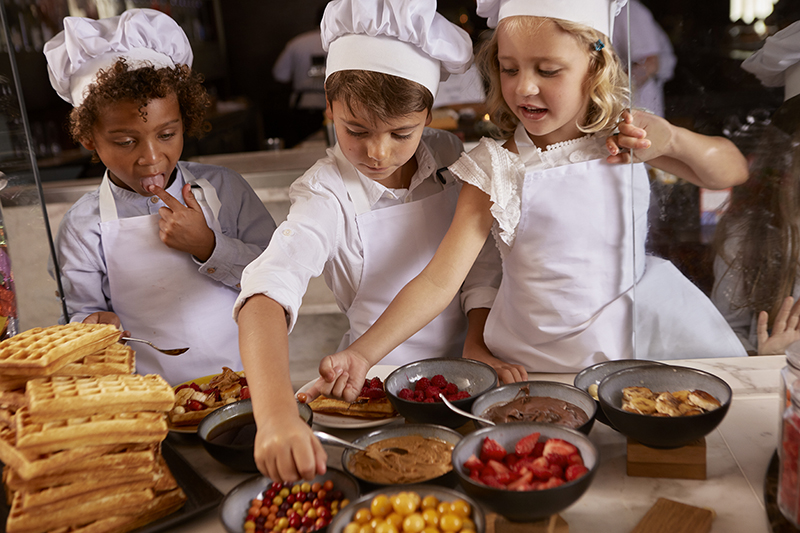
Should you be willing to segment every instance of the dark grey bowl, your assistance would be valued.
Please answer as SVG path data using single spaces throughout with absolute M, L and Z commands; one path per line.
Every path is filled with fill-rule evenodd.
M 612 373 L 628 368 L 651 365 L 662 365 L 664 364 L 656 361 L 633 359 L 623 359 L 601 362 L 584 369 L 576 375 L 573 383 L 576 387 L 589 393 L 589 387 L 593 384 L 598 385 L 603 378 Z M 597 409 L 596 420 L 613 428 L 601 408 L 598 400 L 594 399 L 597 405 Z
M 411 435 L 419 435 L 423 437 L 440 439 L 455 446 L 462 438 L 462 434 L 452 429 L 442 426 L 427 424 L 404 424 L 376 430 L 357 439 L 352 443 L 362 446 L 366 446 L 376 442 L 390 438 Z M 357 452 L 356 450 L 347 448 L 343 453 L 341 461 L 344 469 L 359 481 L 363 492 L 374 490 L 387 486 L 383 484 L 368 480 L 358 476 L 350 468 L 351 461 Z M 453 470 L 441 476 L 427 480 L 423 480 L 415 483 L 429 483 L 447 487 L 455 487 L 458 483 L 458 477 Z M 395 486 L 402 486 L 405 484 L 398 484 Z
M 590 485 L 599 464 L 599 455 L 597 449 L 587 436 L 577 431 L 557 425 L 526 422 L 520 422 L 483 428 L 465 436 L 453 450 L 453 465 L 464 491 L 481 504 L 512 521 L 524 522 L 542 519 L 566 509 L 581 497 Z M 484 438 L 489 437 L 501 444 L 507 451 L 512 451 L 517 441 L 535 431 L 541 433 L 540 442 L 550 438 L 558 438 L 568 441 L 577 447 L 589 472 L 577 479 L 554 488 L 541 490 L 521 491 L 498 489 L 477 482 L 469 478 L 469 471 L 464 466 L 465 461 L 472 455 L 479 456 Z
M 469 503 L 472 509 L 472 514 L 471 518 L 475 524 L 475 533 L 484 533 L 486 529 L 485 515 L 480 506 L 471 497 L 452 489 L 430 485 L 412 484 L 393 487 L 387 487 L 362 496 L 342 509 L 328 526 L 328 533 L 342 533 L 347 525 L 352 521 L 355 514 L 359 509 L 365 508 L 369 509 L 372 499 L 381 494 L 385 494 L 390 497 L 401 492 L 412 491 L 417 493 L 421 499 L 433 494 L 440 502 L 450 502 L 461 499 Z
M 574 386 L 558 382 L 544 381 L 528 381 L 508 384 L 498 387 L 483 394 L 472 404 L 472 413 L 480 417 L 488 409 L 499 404 L 504 404 L 515 399 L 523 387 L 529 387 L 530 396 L 537 397 L 549 397 L 569 402 L 575 405 L 584 411 L 588 417 L 588 421 L 576 429 L 584 434 L 588 434 L 592 428 L 598 407 L 592 397 L 586 392 Z M 486 427 L 482 422 L 474 421 L 478 427 Z
M 259 475 L 248 479 L 233 488 L 224 498 L 221 504 L 219 512 L 220 520 L 228 533 L 241 533 L 252 500 L 257 498 L 272 485 L 272 479 Z M 357 481 L 347 473 L 337 469 L 329 467 L 325 474 L 317 476 L 308 482 L 313 483 L 317 482 L 323 483 L 329 479 L 333 481 L 335 489 L 341 490 L 345 497 L 351 501 L 358 500 L 360 493 Z M 324 528 L 318 531 L 325 532 Z
M 252 403 L 250 399 L 237 401 L 219 408 L 205 417 L 198 426 L 197 433 L 204 447 L 210 455 L 220 462 L 233 469 L 245 472 L 258 472 L 254 459 L 255 424 L 252 409 Z M 311 427 L 314 413 L 308 405 L 297 402 L 300 417 Z M 239 432 L 233 440 L 220 436 L 215 440 L 218 435 L 239 424 L 252 424 Z M 230 437 L 236 432 L 232 431 Z
M 469 419 L 450 410 L 443 402 L 425 403 L 401 399 L 398 395 L 403 388 L 414 390 L 415 382 L 424 377 L 430 378 L 441 373 L 450 382 L 455 383 L 461 390 L 465 390 L 472 394 L 470 398 L 452 402 L 456 407 L 469 412 L 476 397 L 496 386 L 498 382 L 498 375 L 491 366 L 474 360 L 457 358 L 436 358 L 423 360 L 399 367 L 388 376 L 385 381 L 386 394 L 396 411 L 408 421 L 413 423 L 442 425 L 451 428 L 457 428 L 467 423 Z
M 690 368 L 670 365 L 653 365 L 625 369 L 609 375 L 601 381 L 598 391 L 599 399 L 602 409 L 615 429 L 626 436 L 652 448 L 677 448 L 688 444 L 710 433 L 724 418 L 729 408 L 733 393 L 725 381 L 710 373 Z M 698 389 L 703 390 L 714 396 L 722 405 L 717 409 L 700 415 L 683 417 L 657 417 L 628 412 L 621 410 L 622 398 L 622 389 L 631 386 L 645 386 L 656 392 L 674 392 L 686 389 Z

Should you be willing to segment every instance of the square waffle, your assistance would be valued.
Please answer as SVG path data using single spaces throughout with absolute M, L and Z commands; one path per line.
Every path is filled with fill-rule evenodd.
M 152 480 L 154 489 L 163 476 L 163 468 L 160 463 L 155 461 L 144 465 L 124 466 L 113 468 L 105 468 L 85 469 L 62 472 L 52 473 L 25 480 L 13 468 L 6 465 L 3 471 L 5 485 L 13 491 L 33 492 L 51 488 L 67 486 L 74 484 L 84 484 L 88 486 L 101 484 L 110 485 L 122 482 Z
M 119 374 L 115 375 L 90 377 L 64 376 L 52 376 L 29 381 L 26 386 L 26 394 L 28 401 L 28 412 L 33 422 L 44 422 L 104 414 L 113 414 L 122 412 L 155 411 L 166 412 L 172 408 L 175 398 L 175 393 L 168 383 L 159 375 L 155 374 L 145 376 L 133 374 Z
M 32 421 L 26 407 L 16 411 L 15 418 L 17 436 L 16 447 L 23 451 L 38 454 L 78 448 L 84 446 L 94 446 L 106 444 L 159 443 L 166 438 L 168 431 L 163 412 L 149 412 L 105 414 L 40 423 Z
M 66 365 L 98 351 L 118 341 L 121 333 L 116 327 L 108 324 L 93 324 L 72 323 L 44 328 L 34 328 L 0 342 L 0 373 L 21 376 L 40 376 L 49 375 Z
M 94 376 L 120 374 L 132 374 L 135 370 L 135 351 L 129 346 L 118 343 L 114 343 L 100 351 L 86 356 L 80 360 L 66 365 L 54 373 L 54 375 L 65 376 Z

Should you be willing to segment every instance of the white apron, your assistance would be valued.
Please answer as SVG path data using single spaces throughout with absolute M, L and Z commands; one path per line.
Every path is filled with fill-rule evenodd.
M 644 255 L 650 187 L 643 165 L 609 165 L 603 160 L 594 160 L 526 173 L 522 193 L 522 213 L 514 243 L 503 261 L 503 279 L 485 328 L 486 345 L 499 358 L 539 372 L 573 372 L 604 360 L 628 358 L 673 359 L 746 355 L 737 338 L 710 300 L 669 262 Z M 635 315 L 636 335 L 632 333 Z M 638 284 L 634 287 L 634 270 Z
M 422 271 L 432 258 L 449 227 L 455 212 L 459 188 L 454 186 L 447 187 L 443 191 L 422 199 L 372 211 L 360 180 L 353 165 L 348 162 L 337 145 L 334 151 L 338 167 L 356 211 L 356 222 L 362 243 L 364 259 L 361 279 L 355 299 L 346 313 L 350 323 L 350 329 L 343 339 L 339 349 L 346 347 L 363 334 L 377 319 L 402 288 Z M 422 359 L 438 357 L 461 357 L 467 328 L 467 321 L 460 304 L 460 299 L 457 295 L 440 315 L 381 360 L 380 364 L 401 365 Z
M 189 351 L 178 357 L 164 355 L 141 343 L 136 343 L 136 369 L 139 374 L 159 373 L 172 385 L 207 375 L 218 374 L 224 365 L 236 370 L 241 368 L 238 346 L 238 328 L 231 315 L 237 291 L 199 273 L 198 267 L 189 254 L 169 248 L 158 238 L 160 214 L 119 219 L 107 173 L 101 184 L 99 196 L 102 244 L 108 271 L 113 311 L 119 316 L 123 328 L 130 331 L 133 337 L 149 340 L 161 348 L 190 347 Z M 193 191 L 202 208 L 209 227 L 219 230 L 218 216 L 220 203 L 215 190 L 206 179 L 196 179 L 185 167 L 179 164 L 185 182 L 200 185 L 203 194 Z

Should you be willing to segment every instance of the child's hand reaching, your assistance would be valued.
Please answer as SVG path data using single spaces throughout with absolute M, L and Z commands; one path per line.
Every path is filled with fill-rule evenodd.
M 332 355 L 326 356 L 321 362 L 319 368 L 320 377 L 306 393 L 311 399 L 321 394 L 329 397 L 340 398 L 348 402 L 352 402 L 356 400 L 361 390 L 368 370 L 372 365 L 365 359 L 351 350 L 347 349 Z
M 631 162 L 631 150 L 633 150 L 634 163 L 645 161 L 660 156 L 652 145 L 663 146 L 670 138 L 670 124 L 661 117 L 639 110 L 634 110 L 633 114 L 626 110 L 622 116 L 622 121 L 618 124 L 619 133 L 608 138 L 605 144 L 611 155 L 606 159 L 610 163 L 626 164 Z
M 113 325 L 119 329 L 121 329 L 121 322 L 118 316 L 114 312 L 106 311 L 102 311 L 89 314 L 81 323 L 88 324 L 109 324 Z M 130 337 L 130 331 L 123 331 L 122 337 Z
M 796 304 L 790 295 L 782 303 L 774 322 L 771 335 L 768 330 L 768 314 L 765 310 L 759 313 L 757 325 L 758 355 L 781 355 L 785 353 L 785 348 L 790 344 L 800 339 L 800 299 Z
M 157 186 L 151 186 L 150 191 L 161 199 L 167 206 L 159 209 L 160 218 L 159 225 L 159 238 L 170 248 L 189 253 L 202 262 L 207 261 L 215 248 L 215 237 L 213 232 L 206 223 L 202 209 L 192 193 L 190 184 L 185 184 L 182 191 L 186 206 L 163 189 Z
M 287 416 L 270 416 L 263 424 L 259 423 L 255 439 L 254 458 L 260 472 L 274 481 L 296 481 L 300 479 L 311 479 L 326 472 L 327 454 L 318 439 L 313 436 L 311 429 L 295 412 L 287 412 Z

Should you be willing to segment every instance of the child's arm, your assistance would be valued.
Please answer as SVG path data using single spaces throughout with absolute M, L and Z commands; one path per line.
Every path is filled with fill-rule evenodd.
M 635 161 L 639 162 L 644 161 L 653 166 L 675 175 L 701 187 L 712 189 L 722 189 L 743 183 L 748 179 L 748 169 L 746 159 L 731 141 L 723 137 L 707 136 L 673 125 L 661 117 L 639 110 L 634 110 L 633 115 L 627 112 L 623 114 L 623 122 L 619 124 L 619 136 L 609 138 L 607 146 L 611 155 L 607 160 L 612 163 L 625 163 L 630 161 L 630 154 L 620 152 L 620 148 L 633 150 Z
M 488 348 L 485 343 L 483 334 L 485 325 L 490 309 L 486 308 L 474 308 L 467 314 L 469 324 L 463 354 L 464 358 L 476 360 L 487 364 L 493 367 L 497 373 L 500 382 L 505 384 L 527 380 L 527 370 L 522 366 L 505 362 L 495 357 Z
M 354 401 L 360 391 L 368 369 L 438 315 L 452 301 L 484 244 L 491 228 L 493 220 L 490 210 L 490 197 L 472 185 L 465 184 L 460 193 L 454 218 L 444 238 L 431 261 L 420 274 L 405 286 L 375 323 L 346 350 L 324 358 L 320 365 L 320 378 L 309 392 L 312 396 L 320 393 L 343 398 L 347 401 Z
M 774 321 L 771 335 L 768 329 L 768 314 L 765 310 L 759 313 L 757 325 L 758 355 L 783 355 L 787 346 L 800 339 L 800 300 L 795 304 L 793 297 L 789 296 L 783 302 Z
M 243 305 L 238 314 L 240 354 L 250 390 L 257 429 L 254 455 L 257 467 L 264 475 L 276 481 L 295 481 L 299 479 L 310 479 L 326 471 L 327 455 L 321 444 L 312 434 L 311 430 L 299 416 L 290 380 L 289 365 L 288 338 L 285 311 L 281 305 L 265 295 L 254 295 Z

